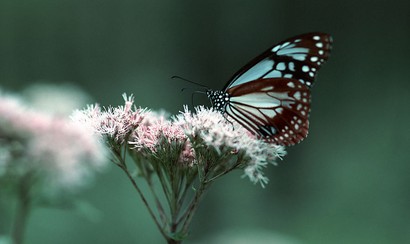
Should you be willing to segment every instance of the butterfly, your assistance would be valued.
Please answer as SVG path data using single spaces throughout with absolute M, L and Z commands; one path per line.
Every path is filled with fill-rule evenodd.
M 306 137 L 308 133 L 311 98 L 310 89 L 313 84 L 318 71 L 328 58 L 332 47 L 332 37 L 325 33 L 314 32 L 300 35 L 287 39 L 268 49 L 237 71 L 227 83 L 222 90 L 214 90 L 208 89 L 206 93 L 214 109 L 228 116 L 237 122 L 259 138 L 273 144 L 288 146 L 299 143 Z

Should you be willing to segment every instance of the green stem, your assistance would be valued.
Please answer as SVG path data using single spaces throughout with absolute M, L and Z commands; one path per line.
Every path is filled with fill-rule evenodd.
M 166 226 L 166 224 L 168 221 L 168 220 L 163 207 L 156 193 L 153 185 L 151 180 L 146 177 L 145 178 L 146 180 L 152 195 L 153 195 L 160 217 L 162 221 L 163 226 Z
M 160 182 L 162 190 L 169 206 L 173 205 L 172 204 L 171 192 L 170 191 L 169 180 L 166 176 L 166 173 L 162 171 L 164 170 L 158 165 L 156 167 L 157 176 Z M 172 211 L 171 209 L 170 211 Z
M 138 186 L 136 182 L 132 176 L 126 168 L 122 167 L 123 171 L 124 171 L 131 182 L 133 186 L 137 191 L 140 196 L 140 197 L 144 204 L 147 208 L 150 214 L 154 221 L 164 238 L 168 240 L 169 238 L 167 234 L 166 234 L 164 230 L 161 226 L 158 220 L 153 211 L 149 205 L 147 200 L 143 194 L 141 190 Z
M 180 240 L 171 239 L 167 239 L 167 243 L 170 244 L 179 244 L 183 242 Z
M 238 163 L 236 164 L 224 171 L 216 175 L 211 178 L 206 180 L 207 183 L 209 183 L 224 175 L 225 175 L 233 170 L 237 169 L 237 168 L 240 164 Z
M 138 186 L 135 180 L 128 170 L 125 160 L 125 152 L 123 157 L 121 154 L 120 150 L 112 150 L 117 159 L 118 159 L 119 163 L 115 164 L 118 166 L 123 170 L 131 182 L 134 188 L 138 193 L 141 199 L 148 210 L 148 211 L 155 223 L 157 227 L 160 231 L 164 238 L 168 240 L 169 238 L 167 234 L 165 233 L 164 229 L 160 224 L 154 212 L 151 207 L 150 207 L 148 202 L 140 188 Z M 126 145 L 123 146 L 126 147 Z
M 182 229 L 182 233 L 187 233 L 191 222 L 194 215 L 199 205 L 199 203 L 204 192 L 208 184 L 204 181 L 202 181 L 201 183 L 200 181 L 200 186 L 195 195 L 193 200 L 187 210 L 186 214 L 183 214 L 186 216 Z
M 30 212 L 31 202 L 30 194 L 31 178 L 31 173 L 30 173 L 23 177 L 19 187 L 18 198 L 18 205 L 16 213 L 15 221 L 12 228 L 12 236 L 13 244 L 22 244 L 24 239 L 24 235 L 28 218 Z

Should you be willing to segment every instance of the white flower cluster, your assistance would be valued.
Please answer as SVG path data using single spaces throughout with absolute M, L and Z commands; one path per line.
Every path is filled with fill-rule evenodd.
M 286 154 L 284 147 L 268 143 L 255 137 L 247 130 L 234 121 L 229 121 L 229 118 L 225 118 L 220 112 L 200 106 L 195 108 L 195 113 L 191 113 L 185 105 L 183 112 L 175 117 L 175 123 L 183 127 L 186 134 L 191 138 L 194 136 L 200 136 L 206 145 L 214 147 L 219 152 L 222 146 L 224 148 L 228 147 L 236 151 L 243 151 L 249 158 L 244 169 L 244 176 L 247 176 L 254 183 L 259 183 L 263 186 L 269 181 L 263 173 L 263 169 L 270 163 L 275 163 L 275 159 L 283 156 Z
M 101 108 L 98 104 L 94 105 L 90 105 L 84 110 L 77 110 L 71 115 L 72 120 L 83 124 L 98 135 L 111 137 L 120 143 L 124 142 L 126 138 L 124 138 L 138 126 L 142 122 L 143 116 L 146 112 L 145 109 L 141 109 L 133 108 L 134 99 L 132 95 L 128 97 L 123 93 L 123 97 L 125 101 L 125 105 L 116 107 Z
M 245 174 L 253 183 L 259 183 L 263 186 L 267 183 L 268 179 L 263 175 L 263 169 L 270 163 L 274 163 L 277 158 L 286 154 L 282 146 L 271 144 L 257 138 L 244 128 L 235 122 L 231 122 L 220 113 L 212 109 L 208 109 L 202 106 L 195 108 L 195 113 L 191 113 L 186 105 L 184 111 L 169 120 L 162 114 L 140 109 L 133 107 L 133 96 L 127 97 L 124 93 L 125 106 L 113 107 L 103 110 L 98 106 L 89 106 L 86 110 L 78 111 L 72 116 L 74 120 L 85 123 L 92 126 L 93 130 L 102 136 L 107 136 L 121 144 L 126 140 L 130 144 L 132 149 L 139 150 L 143 148 L 147 149 L 154 154 L 160 145 L 160 138 L 166 138 L 169 143 L 173 141 L 180 142 L 184 147 L 182 158 L 191 160 L 190 165 L 194 165 L 196 147 L 198 142 L 202 143 L 201 147 L 211 147 L 216 150 L 219 154 L 227 150 L 232 153 L 232 158 L 239 152 L 246 154 L 246 163 L 241 165 L 244 169 Z
M 89 175 L 95 170 L 101 169 L 105 164 L 104 148 L 90 131 L 80 124 L 72 122 L 70 119 L 56 116 L 35 110 L 29 107 L 17 97 L 0 92 L 0 150 L 2 155 L 0 158 L 0 180 L 5 178 L 17 180 L 27 174 L 38 176 L 35 183 L 39 185 L 44 185 L 43 189 L 48 194 L 52 194 L 62 189 L 75 190 L 80 186 L 82 186 L 90 179 Z

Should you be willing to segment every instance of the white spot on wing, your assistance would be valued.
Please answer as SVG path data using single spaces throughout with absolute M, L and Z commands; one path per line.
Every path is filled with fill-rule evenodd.
M 307 48 L 290 48 L 290 46 L 287 48 L 281 49 L 276 53 L 279 55 L 293 56 L 295 54 L 299 54 L 303 53 L 307 54 L 309 51 L 309 49 Z
M 275 134 L 276 133 L 276 129 L 272 126 L 270 127 L 272 134 Z
M 271 86 L 267 86 L 269 87 L 265 87 L 260 90 L 262 91 L 268 91 L 273 89 L 275 87 Z
M 282 73 L 280 71 L 274 70 L 268 73 L 268 74 L 263 77 L 265 78 L 271 78 L 282 77 Z
M 302 68 L 303 73 L 304 72 L 308 72 L 309 71 L 309 67 L 306 65 L 305 64 Z
M 261 112 L 265 114 L 267 116 L 271 118 L 275 117 L 277 114 L 273 109 L 261 109 Z
M 289 70 L 294 71 L 296 70 L 294 69 L 295 67 L 293 62 L 291 62 L 288 64 Z
M 279 50 L 280 46 L 281 45 L 276 45 L 278 46 L 273 47 L 271 51 L 273 52 L 277 52 Z
M 231 103 L 242 103 L 247 104 L 247 105 L 256 107 L 265 108 L 276 107 L 280 105 L 280 100 L 278 99 L 284 99 L 281 97 L 277 95 L 280 94 L 284 94 L 282 93 L 270 92 L 266 93 L 254 93 L 246 94 L 241 96 L 231 97 L 230 99 Z M 287 94 L 282 96 L 289 98 Z
M 285 63 L 283 62 L 281 62 L 277 64 L 276 69 L 282 71 L 286 69 Z
M 289 82 L 288 81 L 287 86 L 291 88 L 295 88 L 295 84 L 293 82 Z
M 291 56 L 293 59 L 301 61 L 304 61 L 306 57 L 306 54 L 296 54 L 294 55 L 289 55 L 287 56 Z
M 289 45 L 290 43 L 291 42 L 286 42 L 282 44 L 281 47 L 282 48 L 283 48 Z
M 297 92 L 295 92 L 293 96 L 296 98 L 294 99 L 300 100 L 301 98 L 301 94 L 298 90 Z
M 292 109 L 291 105 L 292 105 L 296 102 L 292 101 L 282 101 L 282 105 L 283 107 L 287 107 L 291 109 Z

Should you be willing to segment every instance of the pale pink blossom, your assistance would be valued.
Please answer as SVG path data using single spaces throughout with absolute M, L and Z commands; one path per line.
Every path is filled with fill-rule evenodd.
M 74 190 L 88 181 L 94 170 L 100 170 L 105 164 L 105 150 L 92 133 L 83 127 L 67 118 L 61 117 L 31 109 L 15 96 L 5 94 L 0 91 L 0 138 L 4 142 L 0 144 L 1 150 L 18 150 L 18 154 L 9 155 L 5 167 L 7 172 L 12 172 L 14 178 L 17 178 L 27 173 L 32 171 L 42 176 L 40 180 L 45 186 L 44 191 L 51 193 L 59 191 L 61 188 Z
M 188 140 L 186 140 L 183 150 L 180 155 L 179 160 L 187 165 L 192 167 L 195 161 L 195 151 L 193 147 L 192 146 L 191 142 Z
M 175 117 L 175 123 L 182 127 L 190 140 L 194 140 L 198 137 L 201 138 L 206 145 L 212 147 L 220 153 L 223 149 L 230 148 L 233 153 L 243 151 L 249 158 L 244 168 L 244 176 L 248 177 L 253 183 L 259 183 L 263 186 L 269 181 L 262 171 L 270 164 L 274 164 L 276 159 L 286 155 L 283 147 L 265 142 L 255 137 L 244 128 L 234 121 L 229 122 L 229 118 L 225 118 L 220 112 L 200 106 L 195 108 L 195 113 L 190 112 L 185 105 L 183 112 Z
M 153 112 L 149 112 L 145 113 L 144 118 L 139 126 L 135 129 L 130 138 L 129 143 L 133 148 L 137 149 L 147 148 L 153 152 L 156 152 L 157 146 L 161 139 L 165 139 L 168 143 L 177 142 L 183 143 L 187 139 L 181 127 L 174 124 L 165 117 L 167 115 Z
M 101 136 L 107 136 L 112 138 L 121 143 L 124 143 L 126 138 L 142 121 L 146 113 L 146 109 L 136 108 L 133 107 L 134 99 L 132 95 L 128 97 L 126 94 L 122 94 L 126 105 L 115 107 L 101 108 L 98 104 L 94 105 L 89 105 L 85 110 L 75 110 L 71 117 L 75 121 L 79 122 L 90 128 L 95 133 Z
M 98 105 L 89 105 L 86 109 L 75 111 L 71 117 L 73 120 L 83 124 L 99 136 L 110 138 L 121 144 L 127 141 L 133 150 L 141 151 L 143 149 L 147 149 L 153 153 L 155 153 L 159 144 L 160 140 L 165 139 L 169 143 L 176 142 L 184 144 L 187 138 L 182 128 L 174 123 L 170 120 L 166 118 L 170 117 L 165 112 L 155 112 L 140 108 L 135 107 L 134 102 L 134 98 L 132 95 L 128 96 L 124 93 L 123 98 L 125 104 L 122 106 L 102 108 Z M 181 157 L 185 162 L 188 158 L 192 158 L 188 144 L 187 144 Z
M 158 151 L 168 152 L 169 144 L 175 143 L 181 146 L 182 150 L 178 160 L 186 165 L 192 166 L 198 161 L 197 157 L 203 158 L 208 156 L 198 154 L 198 150 L 202 153 L 207 153 L 203 149 L 209 148 L 217 152 L 223 160 L 215 159 L 221 163 L 227 163 L 227 168 L 236 155 L 242 153 L 246 155 L 236 167 L 244 168 L 244 176 L 248 177 L 253 183 L 259 183 L 263 186 L 269 181 L 264 175 L 263 170 L 270 164 L 274 164 L 276 159 L 285 155 L 284 147 L 268 143 L 257 138 L 244 128 L 233 120 L 226 117 L 219 112 L 201 106 L 195 108 L 195 112 L 189 111 L 188 107 L 184 105 L 184 111 L 170 119 L 163 113 L 158 113 L 135 107 L 133 96 L 124 96 L 125 105 L 101 110 L 99 106 L 90 106 L 84 110 L 76 112 L 75 117 L 77 121 L 83 121 L 90 125 L 99 134 L 115 140 L 122 145 L 126 140 L 131 148 L 142 155 L 147 152 L 155 156 Z

